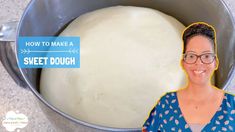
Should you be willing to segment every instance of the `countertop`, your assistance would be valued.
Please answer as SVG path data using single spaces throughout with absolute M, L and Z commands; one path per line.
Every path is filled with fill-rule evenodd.
M 28 117 L 28 123 L 26 127 L 21 129 L 20 130 L 20 131 L 25 132 L 54 132 L 59 131 L 54 128 L 54 127 L 49 121 L 46 117 L 41 110 L 36 98 L 30 90 L 24 89 L 18 86 L 9 75 L 2 65 L 2 63 L 0 63 L 0 117 L 1 121 L 0 126 L 0 132 L 6 132 L 6 130 L 4 126 L 3 128 L 2 122 L 5 117 L 7 112 L 12 111 L 21 113 Z M 29 2 L 31 0 L 0 0 L 0 24 L 11 21 L 19 21 L 20 18 L 25 8 Z
M 43 113 L 40 108 L 37 102 L 36 98 L 30 90 L 24 89 L 18 86 L 17 85 L 12 79 L 6 71 L 3 66 L 1 62 L 0 64 L 0 116 L 1 122 L 2 122 L 5 117 L 7 112 L 10 111 L 15 111 L 23 114 L 27 116 L 28 118 L 28 123 L 26 127 L 21 129 L 19 131 L 30 132 L 34 131 L 39 132 L 51 132 L 58 131 L 49 121 Z M 11 21 L 15 20 L 19 21 L 20 18 L 23 12 L 29 1 L 30 0 L 0 0 L 0 24 Z M 232 13 L 235 18 L 235 1 L 233 0 L 225 0 L 225 1 L 229 7 L 232 12 Z M 6 130 L 0 122 L 0 132 L 5 132 Z M 235 84 L 235 79 L 233 82 L 234 86 Z M 234 91 L 230 91 L 234 93 L 235 93 L 235 89 Z

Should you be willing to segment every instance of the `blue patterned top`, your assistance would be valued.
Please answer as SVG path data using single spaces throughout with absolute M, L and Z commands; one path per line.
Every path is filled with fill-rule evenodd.
M 189 125 L 184 118 L 181 111 L 179 107 L 179 105 L 176 92 L 169 92 L 162 96 L 161 98 L 156 105 L 151 111 L 148 118 L 145 122 L 142 129 L 144 131 L 151 132 L 155 132 L 159 131 L 164 132 L 164 131 L 169 132 L 173 131 L 182 132 L 180 131 L 187 132 L 192 132 Z M 225 92 L 223 100 L 219 108 L 210 121 L 202 130 L 202 132 L 218 131 L 235 132 L 235 96 L 231 94 Z

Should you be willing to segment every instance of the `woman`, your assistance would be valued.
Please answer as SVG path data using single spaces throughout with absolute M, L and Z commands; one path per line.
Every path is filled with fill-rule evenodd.
M 215 31 L 213 27 L 205 23 L 199 22 L 201 23 L 195 23 L 186 28 L 182 36 L 184 45 L 183 56 L 181 63 L 182 66 L 187 75 L 188 83 L 186 87 L 177 91 L 167 93 L 163 96 L 160 99 L 150 113 L 148 118 L 145 122 L 142 129 L 144 131 L 168 131 L 166 132 L 175 131 L 192 132 L 209 131 L 235 131 L 235 96 L 231 94 L 227 93 L 222 90 L 211 85 L 211 77 L 213 73 L 217 68 L 219 63 L 218 59 L 216 56 L 216 48 Z

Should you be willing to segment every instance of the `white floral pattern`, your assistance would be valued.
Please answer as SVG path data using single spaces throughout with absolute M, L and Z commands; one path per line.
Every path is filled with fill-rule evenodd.
M 149 132 L 166 131 L 166 132 L 170 131 L 187 132 L 192 132 L 189 125 L 188 125 L 183 116 L 178 103 L 177 96 L 176 92 L 169 92 L 164 95 L 158 102 L 156 106 L 154 107 L 150 113 L 149 117 L 144 124 L 142 129 L 143 129 Z M 206 124 L 204 128 L 203 127 L 202 132 L 206 132 L 215 131 L 215 132 L 220 131 L 232 132 L 235 131 L 235 96 L 231 94 L 227 93 L 225 93 L 222 103 L 220 107 L 211 120 L 210 123 Z

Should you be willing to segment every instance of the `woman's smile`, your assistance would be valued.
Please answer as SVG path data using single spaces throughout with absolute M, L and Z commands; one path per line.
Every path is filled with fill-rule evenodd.
M 190 70 L 189 77 L 190 75 L 190 79 L 198 82 L 200 81 L 201 82 L 203 80 L 207 81 L 205 80 L 208 80 L 206 79 L 210 77 L 209 72 L 208 74 L 207 70 L 203 69 L 192 69 L 194 70 Z
M 207 71 L 205 70 L 201 70 L 195 69 L 197 70 L 193 70 L 193 73 L 196 75 L 202 75 Z
M 191 81 L 189 82 L 193 82 L 198 84 L 199 83 L 205 83 L 210 81 L 210 77 L 213 71 L 213 69 L 210 65 L 204 64 L 203 64 L 199 67 L 195 65 L 190 65 L 186 67 L 185 66 L 186 70 L 187 74 L 188 72 L 188 76 Z

